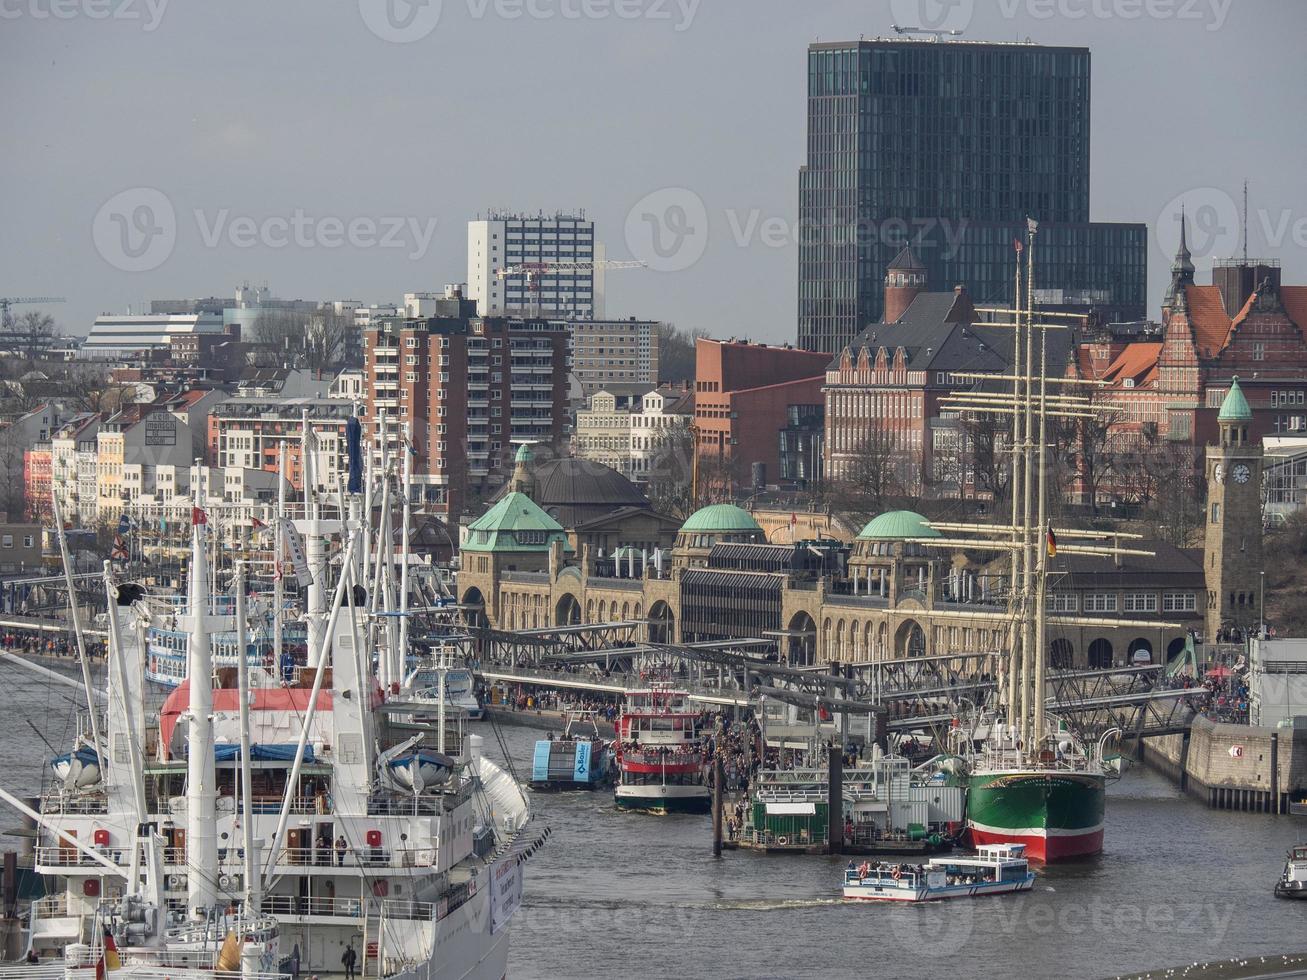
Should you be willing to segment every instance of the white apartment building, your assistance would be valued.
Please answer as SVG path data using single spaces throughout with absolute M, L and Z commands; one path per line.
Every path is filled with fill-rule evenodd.
M 658 322 L 632 318 L 623 320 L 569 320 L 567 325 L 571 337 L 573 374 L 580 386 L 583 398 L 589 398 L 600 390 L 613 385 L 636 385 L 655 386 L 658 382 L 659 359 L 658 352 L 658 334 L 663 325 Z
M 499 278 L 499 271 L 527 264 L 603 261 L 603 246 L 595 241 L 593 223 L 580 214 L 528 215 L 493 212 L 485 219 L 468 221 L 467 274 L 466 295 L 477 303 L 477 312 L 482 316 L 502 315 L 509 312 L 582 319 L 604 317 L 604 273 L 602 268 L 585 271 L 540 275 L 538 292 L 532 292 L 525 274 Z
M 649 385 L 610 385 L 591 396 L 589 408 L 578 412 L 575 437 L 575 452 L 578 457 L 593 460 L 613 468 L 633 481 L 647 480 L 651 464 L 672 430 L 689 426 L 693 416 L 693 393 L 687 390 L 673 389 L 657 389 Z
M 56 431 L 51 440 L 51 475 L 53 491 L 58 500 L 61 516 L 75 526 L 88 527 L 95 523 L 98 510 L 97 472 L 98 464 L 97 435 L 101 419 L 97 413 L 86 413 L 73 419 Z

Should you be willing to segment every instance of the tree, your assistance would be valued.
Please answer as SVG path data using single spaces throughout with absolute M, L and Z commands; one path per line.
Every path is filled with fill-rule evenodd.
M 647 492 L 655 511 L 684 520 L 693 511 L 694 505 L 692 486 L 694 442 L 693 433 L 688 426 L 674 426 L 661 430 L 649 461 Z
M 658 324 L 655 330 L 655 342 L 658 348 L 659 360 L 658 380 L 660 384 L 675 384 L 694 381 L 696 373 L 696 358 L 695 349 L 697 339 L 709 337 L 708 331 L 697 329 L 688 332 L 679 330 L 672 324 Z
M 36 310 L 25 312 L 19 317 L 14 327 L 15 331 L 26 335 L 15 346 L 22 350 L 28 360 L 35 360 L 50 347 L 53 340 L 58 334 L 54 319 L 51 315 Z
M 839 473 L 828 478 L 825 491 L 826 503 L 832 512 L 848 519 L 851 524 L 860 527 L 873 517 L 889 509 L 893 500 L 906 497 L 913 482 L 911 469 L 915 464 L 912 454 L 900 450 L 892 433 L 876 427 L 860 444 L 852 459 L 844 462 Z
M 351 313 L 336 313 L 333 308 L 326 307 L 311 313 L 277 309 L 261 310 L 252 327 L 253 341 L 274 353 L 278 364 L 320 372 L 339 366 L 346 358 L 355 329 Z
M 964 475 L 969 467 L 971 474 L 971 480 L 977 495 L 990 497 L 994 513 L 1002 515 L 1010 505 L 1012 463 L 1011 448 L 1011 422 L 1009 417 L 967 412 L 960 416 L 961 439 L 958 450 L 963 454 L 964 465 L 960 469 Z

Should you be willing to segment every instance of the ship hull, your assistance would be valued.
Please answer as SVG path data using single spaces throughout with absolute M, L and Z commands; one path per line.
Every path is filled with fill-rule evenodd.
M 1025 844 L 1027 857 L 1046 863 L 1095 855 L 1101 852 L 1103 844 L 1105 781 L 1101 774 L 1030 769 L 974 774 L 970 777 L 967 806 L 967 836 L 971 846 L 1011 842 Z
M 711 811 L 711 794 L 705 786 L 666 785 L 630 786 L 622 785 L 615 790 L 615 801 L 618 808 L 663 814 L 674 813 L 685 813 L 704 814 Z

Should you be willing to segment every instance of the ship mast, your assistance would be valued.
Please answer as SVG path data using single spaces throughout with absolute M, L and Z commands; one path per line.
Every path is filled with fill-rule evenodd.
M 188 908 L 195 917 L 203 917 L 216 902 L 213 876 L 218 866 L 216 831 L 216 772 L 213 741 L 212 659 L 206 609 L 209 599 L 209 573 L 204 536 L 207 519 L 203 507 L 203 484 L 197 463 L 192 515 L 192 549 L 189 580 L 189 655 L 187 819 Z
M 255 844 L 253 837 L 252 769 L 250 719 L 250 690 L 246 630 L 246 566 L 244 561 L 237 561 L 234 575 L 237 661 L 240 731 L 240 769 L 242 809 L 242 844 L 244 855 L 244 907 L 247 918 L 258 914 L 260 889 Z

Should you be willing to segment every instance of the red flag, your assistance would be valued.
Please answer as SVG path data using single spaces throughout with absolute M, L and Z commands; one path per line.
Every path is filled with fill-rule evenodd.
M 119 535 L 115 535 L 111 555 L 111 560 L 127 560 L 129 557 L 127 546 L 123 538 Z
M 256 517 L 252 517 L 251 520 L 253 529 L 257 530 L 266 528 L 267 525 Z
M 198 507 L 192 507 L 192 521 L 193 525 L 207 525 L 207 516 L 204 510 Z
M 1018 238 L 1014 238 L 1013 243 L 1015 252 L 1019 254 L 1023 251 L 1023 244 Z
M 792 513 L 790 522 L 792 527 L 797 525 L 797 513 Z

